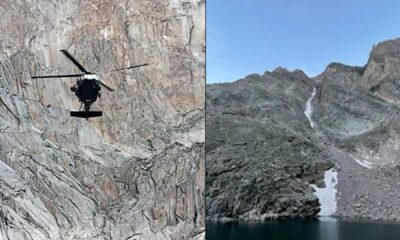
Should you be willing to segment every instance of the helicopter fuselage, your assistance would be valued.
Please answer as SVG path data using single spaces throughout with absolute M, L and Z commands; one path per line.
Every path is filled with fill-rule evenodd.
M 100 93 L 101 88 L 99 82 L 98 84 L 98 79 L 97 75 L 93 74 L 85 74 L 80 77 L 77 81 L 76 86 L 73 86 L 71 89 L 79 99 L 79 100 L 85 107 L 85 111 L 89 111 L 91 104 L 95 102 Z

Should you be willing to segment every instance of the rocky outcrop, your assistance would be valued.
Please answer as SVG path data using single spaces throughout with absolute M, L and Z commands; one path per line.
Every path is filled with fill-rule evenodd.
M 204 1 L 79 1 L 0 1 L 1 24 L 0 30 L 0 239 L 204 239 L 204 129 Z M 103 92 L 99 101 L 93 107 L 104 112 L 102 118 L 86 120 L 70 118 L 69 110 L 79 110 L 79 103 L 69 89 L 75 80 L 42 79 L 32 80 L 29 75 L 69 73 L 77 71 L 73 65 L 59 53 L 59 49 L 67 49 L 90 71 L 99 72 L 103 81 L 118 90 L 114 92 Z M 145 67 L 119 72 L 109 72 L 113 69 L 146 62 L 151 65 Z
M 210 218 L 230 217 L 236 219 L 243 219 L 252 214 L 252 219 L 291 218 L 314 216 L 318 213 L 319 201 L 313 197 L 313 190 L 307 187 L 314 182 L 321 187 L 325 187 L 322 182 L 323 172 L 332 167 L 338 171 L 338 179 L 336 200 L 337 208 L 335 215 L 346 217 L 365 217 L 377 219 L 400 219 L 400 211 L 393 203 L 400 195 L 396 185 L 399 173 L 399 108 L 400 90 L 397 85 L 400 69 L 399 60 L 400 38 L 378 44 L 372 49 L 368 63 L 361 67 L 332 63 L 317 77 L 310 79 L 301 74 L 288 71 L 282 68 L 266 73 L 262 76 L 252 75 L 233 83 L 207 85 L 207 121 L 206 148 L 207 160 L 207 200 L 209 208 L 206 215 Z
M 207 204 L 207 215 L 212 219 L 230 218 L 247 220 L 252 219 L 271 219 L 315 216 L 319 211 L 318 200 L 309 184 L 319 180 L 317 176 L 332 166 L 322 144 L 317 139 L 304 112 L 305 104 L 316 84 L 300 71 L 290 72 L 284 69 L 277 69 L 271 73 L 267 72 L 263 76 L 251 75 L 234 83 L 216 84 L 207 86 L 206 148 L 207 160 L 206 184 L 207 188 L 206 200 Z

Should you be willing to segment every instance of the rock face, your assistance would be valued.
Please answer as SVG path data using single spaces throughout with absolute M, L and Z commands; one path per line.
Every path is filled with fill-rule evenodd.
M 204 23 L 205 1 L 135 1 L 75 1 L 55 0 L 12 1 L 7 0 L 0 3 L 0 102 L 0 239 L 199 239 L 204 237 L 204 67 L 205 60 Z M 29 75 L 73 73 L 78 71 L 58 50 L 66 49 L 80 61 L 89 71 L 100 72 L 103 81 L 118 90 L 114 92 L 102 91 L 101 97 L 92 108 L 103 111 L 103 117 L 89 120 L 71 118 L 68 110 L 79 110 L 79 103 L 69 88 L 76 80 L 40 79 L 32 80 Z M 151 65 L 133 70 L 114 72 L 109 70 L 147 62 Z
M 327 159 L 329 158 L 324 151 L 324 147 L 313 134 L 313 130 L 304 112 L 304 107 L 315 85 L 303 72 L 298 71 L 292 72 L 282 69 L 278 69 L 271 73 L 267 72 L 263 76 L 251 75 L 242 80 L 232 83 L 211 85 L 207 87 L 206 141 L 207 167 L 206 178 L 207 192 L 206 196 L 207 208 L 207 215 L 212 218 L 220 218 L 225 217 L 237 219 L 269 219 L 314 216 L 319 212 L 318 199 L 313 194 L 312 189 L 308 182 L 314 182 L 317 176 L 332 165 Z
M 320 201 L 315 198 L 310 184 L 324 185 L 321 180 L 325 171 L 333 167 L 338 173 L 338 179 L 336 200 L 337 208 L 335 215 L 346 217 L 365 217 L 377 219 L 390 219 L 400 220 L 400 207 L 392 203 L 400 198 L 399 185 L 400 166 L 399 151 L 400 127 L 399 123 L 400 87 L 398 81 L 400 77 L 400 38 L 378 44 L 372 49 L 368 63 L 362 67 L 347 66 L 339 63 L 331 63 L 321 75 L 311 79 L 298 70 L 292 72 L 279 68 L 262 76 L 252 75 L 233 83 L 207 85 L 206 153 L 207 157 L 206 182 L 207 216 L 212 219 L 225 217 L 237 219 L 254 219 L 293 218 L 315 216 L 319 211 Z

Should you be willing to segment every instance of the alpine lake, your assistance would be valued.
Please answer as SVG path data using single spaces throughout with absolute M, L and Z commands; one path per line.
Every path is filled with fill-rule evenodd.
M 400 240 L 400 223 L 396 222 L 364 220 L 349 220 L 324 217 L 315 219 L 305 220 L 271 221 L 269 222 L 252 222 L 248 223 L 240 222 L 230 222 L 226 223 L 214 222 L 209 221 L 206 225 L 206 240 Z

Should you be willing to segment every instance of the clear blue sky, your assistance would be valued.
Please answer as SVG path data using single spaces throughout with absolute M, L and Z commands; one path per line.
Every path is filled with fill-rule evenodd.
M 384 40 L 400 37 L 400 1 L 395 0 L 236 0 L 208 0 L 207 5 L 207 83 L 234 81 L 253 73 L 263 74 L 266 70 L 271 71 L 278 66 L 282 66 L 291 70 L 300 68 L 310 76 L 314 76 L 322 72 L 330 62 L 339 62 L 350 65 L 363 65 L 367 62 L 369 53 L 373 45 Z

